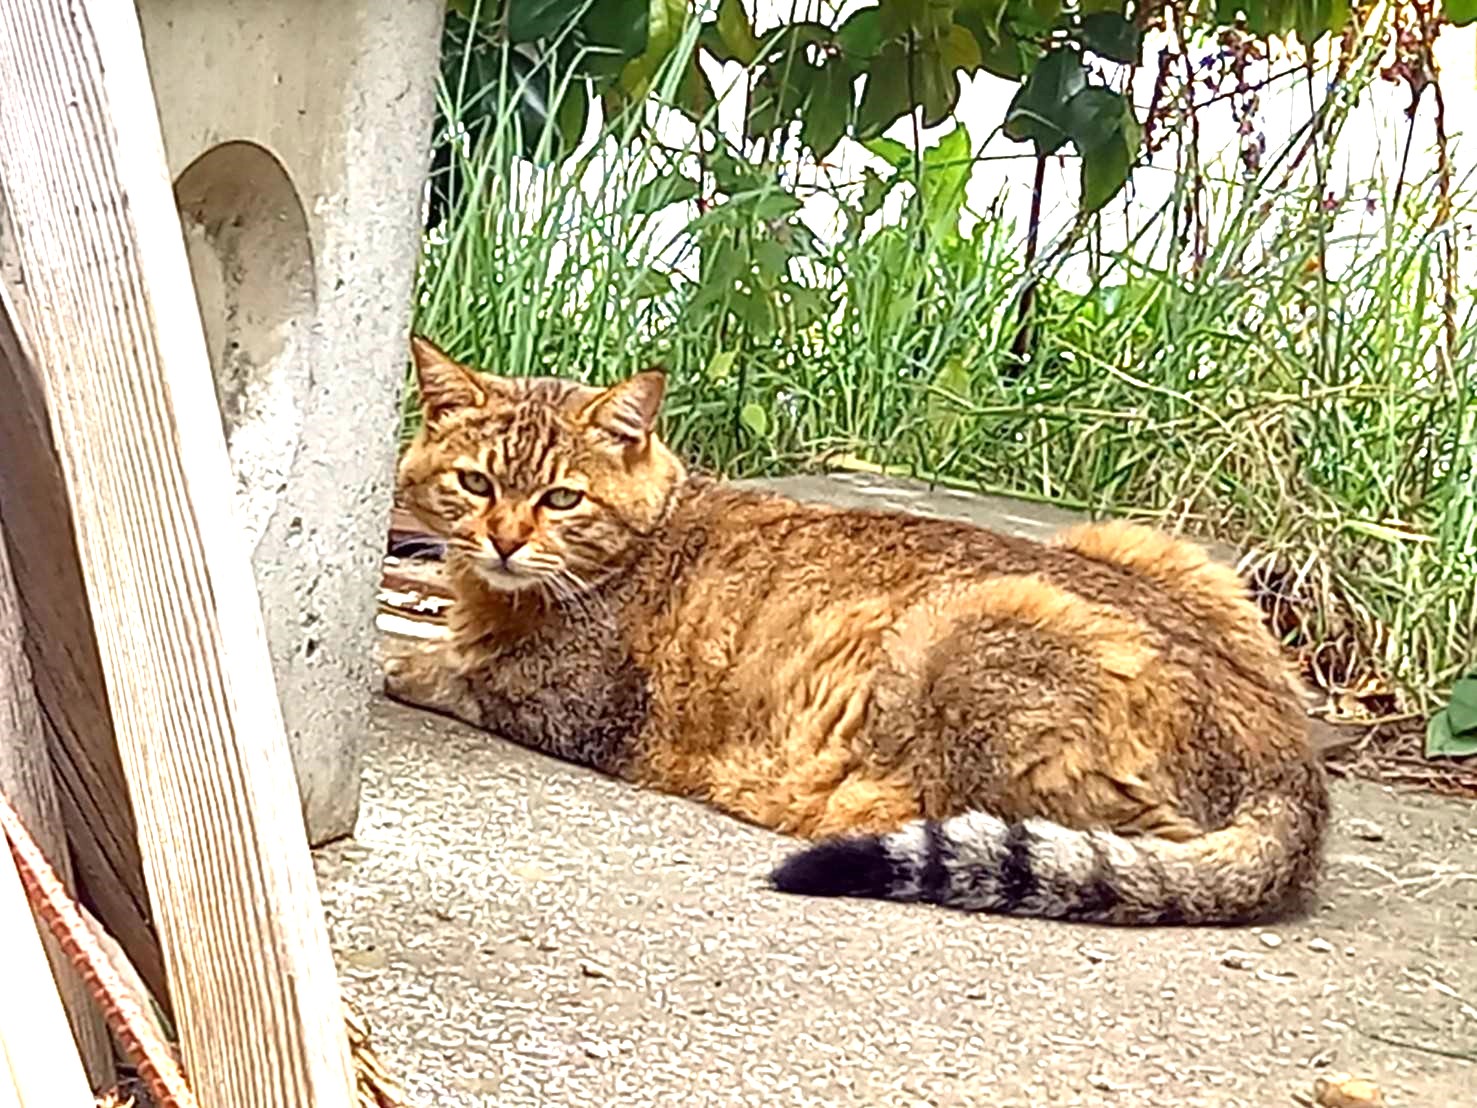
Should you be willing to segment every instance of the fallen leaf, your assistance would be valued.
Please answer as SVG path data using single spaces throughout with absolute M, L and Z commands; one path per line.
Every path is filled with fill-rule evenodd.
M 1314 1084 L 1314 1103 L 1322 1108 L 1380 1108 L 1385 1102 L 1381 1091 L 1373 1080 L 1340 1074 L 1329 1078 L 1319 1078 Z

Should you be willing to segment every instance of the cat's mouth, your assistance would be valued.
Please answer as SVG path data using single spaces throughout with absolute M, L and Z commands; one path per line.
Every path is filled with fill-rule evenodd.
M 500 591 L 511 592 L 536 587 L 542 583 L 542 576 L 504 562 L 500 559 L 478 559 L 476 565 L 479 576 L 491 587 Z
M 465 564 L 489 587 L 500 592 L 517 592 L 549 586 L 561 576 L 562 561 L 542 550 L 525 546 L 505 557 L 489 543 L 477 544 L 459 543 L 458 553 Z

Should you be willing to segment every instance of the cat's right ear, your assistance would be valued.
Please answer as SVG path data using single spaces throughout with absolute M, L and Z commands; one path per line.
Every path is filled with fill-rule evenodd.
M 423 413 L 429 423 L 459 408 L 478 407 L 486 403 L 488 396 L 485 385 L 478 380 L 477 375 L 450 357 L 437 346 L 417 334 L 411 338 L 411 349 L 416 370 Z

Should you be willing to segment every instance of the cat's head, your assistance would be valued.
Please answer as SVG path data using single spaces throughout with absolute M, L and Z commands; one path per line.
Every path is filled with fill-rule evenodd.
M 412 339 L 425 423 L 399 463 L 398 490 L 406 506 L 427 526 L 446 539 L 450 550 L 494 588 L 511 591 L 541 585 L 556 593 L 592 587 L 621 569 L 662 523 L 685 473 L 681 464 L 653 432 L 666 381 L 661 372 L 645 371 L 604 390 L 564 380 L 496 377 L 463 366 L 423 339 Z

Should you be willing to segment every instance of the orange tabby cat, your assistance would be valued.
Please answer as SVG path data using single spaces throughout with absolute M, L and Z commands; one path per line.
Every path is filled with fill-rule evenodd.
M 476 374 L 420 339 L 413 342 L 426 423 L 401 462 L 399 486 L 408 508 L 446 540 L 454 600 L 451 643 L 388 661 L 387 688 L 394 697 L 452 714 L 512 740 L 644 785 L 698 799 L 762 826 L 821 840 L 784 862 L 771 877 L 782 891 L 929 901 L 965 909 L 1127 923 L 1235 921 L 1268 914 L 1313 884 L 1319 871 L 1328 801 L 1295 684 L 1237 576 L 1189 544 L 1122 522 L 1075 527 L 1047 546 L 954 522 L 811 506 L 690 476 L 654 432 L 665 378 L 646 372 L 603 391 L 560 380 L 514 380 Z

